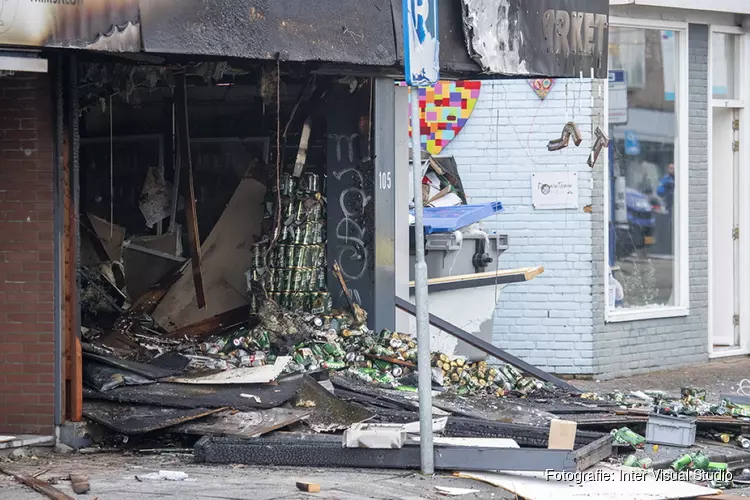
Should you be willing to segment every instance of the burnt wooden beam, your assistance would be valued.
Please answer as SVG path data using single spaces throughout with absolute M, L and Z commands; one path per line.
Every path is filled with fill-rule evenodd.
M 78 90 L 77 59 L 75 55 L 70 55 L 67 61 L 69 88 L 63 132 L 63 220 L 63 298 L 66 357 L 66 388 L 65 392 L 66 412 L 70 421 L 77 422 L 82 420 L 83 390 L 82 357 L 80 338 L 80 309 L 78 271 L 80 266 L 79 229 L 79 208 L 80 188 L 78 158 L 79 139 L 78 134 Z
M 569 392 L 579 394 L 580 390 L 564 381 L 524 361 L 501 349 L 432 314 L 429 314 L 429 320 L 430 324 L 493 357 L 512 365 L 527 374 L 554 385 Z M 416 317 L 416 309 L 415 305 L 397 296 L 395 302 L 397 308 Z
M 178 153 L 176 163 L 176 172 L 179 172 L 185 165 L 187 176 L 187 194 L 185 202 L 185 210 L 187 223 L 189 247 L 192 267 L 192 271 L 196 294 L 196 300 L 199 308 L 204 308 L 206 304 L 201 265 L 201 252 L 195 200 L 195 190 L 192 166 L 190 146 L 187 101 L 186 76 L 184 72 L 177 72 L 175 76 L 175 118 L 177 131 Z
M 16 480 L 25 485 L 53 500 L 74 500 L 74 498 L 55 488 L 48 483 L 34 477 L 23 474 L 10 471 L 6 469 L 0 469 L 5 474 L 14 477 Z

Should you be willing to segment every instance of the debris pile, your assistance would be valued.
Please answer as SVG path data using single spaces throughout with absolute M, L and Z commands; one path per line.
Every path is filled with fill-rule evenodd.
M 259 311 L 260 323 L 252 329 L 241 326 L 229 332 L 214 336 L 198 345 L 199 352 L 192 353 L 195 365 L 202 361 L 204 366 L 220 370 L 261 366 L 274 363 L 279 356 L 292 356 L 292 362 L 286 365 L 285 373 L 314 373 L 322 370 L 341 371 L 345 374 L 373 384 L 405 391 L 414 391 L 416 382 L 417 340 L 409 335 L 383 329 L 379 334 L 354 321 L 352 314 L 334 310 L 332 315 L 322 316 L 309 313 L 288 311 L 268 300 L 261 304 Z M 485 361 L 469 362 L 463 357 L 432 353 L 433 379 L 435 383 L 459 394 L 489 393 L 501 397 L 512 391 L 527 395 L 545 387 L 545 383 L 530 377 L 525 377 L 511 365 L 490 365 Z

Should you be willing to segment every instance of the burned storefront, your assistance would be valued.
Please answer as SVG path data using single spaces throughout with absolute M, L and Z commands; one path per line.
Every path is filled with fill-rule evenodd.
M 284 416 L 291 423 L 303 420 L 315 431 L 335 431 L 383 413 L 363 400 L 363 393 L 377 401 L 386 389 L 414 410 L 417 342 L 410 335 L 374 325 L 388 320 L 374 317 L 373 288 L 360 286 L 366 280 L 375 280 L 375 213 L 368 209 L 375 193 L 378 114 L 382 89 L 373 78 L 312 73 L 303 65 L 225 61 L 137 63 L 83 56 L 70 74 L 78 74 L 80 251 L 79 285 L 81 329 L 83 416 L 121 435 L 166 428 L 173 432 L 214 436 L 237 418 Z M 435 383 L 458 395 L 485 398 L 558 390 L 565 383 L 550 377 L 548 384 L 511 366 L 474 362 L 436 351 L 433 357 Z M 341 400 L 321 388 L 330 383 L 350 396 Z M 331 406 L 343 405 L 344 416 L 329 416 Z M 247 413 L 218 412 L 227 406 Z M 385 421 L 409 418 L 390 414 Z M 450 398 L 442 403 L 449 408 L 456 403 Z M 386 89 L 396 92 L 392 80 Z
M 67 43 L 48 43 L 49 57 L 55 61 L 57 164 L 56 234 L 59 239 L 56 340 L 61 368 L 56 379 L 55 423 L 88 421 L 106 430 L 105 444 L 165 437 L 192 445 L 201 437 L 195 455 L 207 461 L 228 461 L 222 436 L 246 439 L 282 429 L 330 434 L 364 421 L 401 424 L 416 421 L 416 339 L 395 329 L 396 307 L 409 311 L 411 304 L 396 296 L 395 237 L 397 223 L 394 184 L 398 168 L 408 169 L 408 157 L 397 155 L 408 113 L 396 82 L 401 73 L 400 9 L 385 1 L 345 7 L 326 2 L 312 10 L 290 14 L 247 1 L 169 3 L 143 0 L 136 2 L 140 49 L 114 46 L 133 35 L 118 27 L 101 51 L 51 50 Z M 440 395 L 435 398 L 435 415 L 449 417 L 439 425 L 448 436 L 516 437 L 522 446 L 545 447 L 551 414 L 533 407 L 518 411 L 519 396 L 559 397 L 560 405 L 577 389 L 436 317 L 432 324 L 491 356 L 473 361 L 444 352 L 432 352 L 432 377 Z M 544 14 L 530 8 L 486 14 L 480 2 L 466 1 L 462 6 L 441 2 L 443 73 L 455 77 L 476 75 L 567 74 L 606 68 L 594 47 L 607 33 L 603 27 L 588 49 L 557 54 L 543 51 Z M 497 53 L 476 53 L 490 34 L 481 16 L 514 16 L 520 20 L 510 32 L 510 50 L 519 48 L 522 29 L 537 33 L 537 43 L 515 51 L 511 65 L 498 64 Z M 543 455 L 550 466 L 576 467 L 610 453 L 609 439 L 579 431 L 577 444 L 591 447 Z M 365 464 L 372 453 L 340 455 L 341 436 L 321 436 L 311 444 L 300 444 L 296 434 L 287 445 L 325 449 L 320 465 Z M 74 424 L 59 436 L 75 446 L 90 445 L 92 435 Z M 262 457 L 252 450 L 257 443 L 247 443 L 242 460 L 278 464 L 279 456 Z M 416 443 L 411 440 L 401 453 L 400 466 L 414 467 Z M 466 457 L 454 455 L 439 467 L 452 468 Z M 606 15 L 606 2 L 588 2 L 597 6 L 596 14 Z M 352 448 L 365 446 L 357 443 L 359 429 L 349 435 Z M 514 451 L 504 450 L 502 460 L 515 460 Z

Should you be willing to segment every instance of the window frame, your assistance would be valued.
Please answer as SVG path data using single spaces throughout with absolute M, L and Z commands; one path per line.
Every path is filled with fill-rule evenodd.
M 609 151 L 604 156 L 604 211 L 605 215 L 603 227 L 604 255 L 604 317 L 605 323 L 625 322 L 660 318 L 683 317 L 689 315 L 689 137 L 689 68 L 688 23 L 649 19 L 610 17 L 609 27 L 613 27 L 670 30 L 675 33 L 678 46 L 678 77 L 675 85 L 676 95 L 675 109 L 677 114 L 675 155 L 676 181 L 674 232 L 674 305 L 611 309 L 609 303 L 609 285 L 610 279 L 609 264 L 610 198 Z M 608 89 L 605 89 L 604 110 L 604 120 L 605 130 L 609 130 L 609 100 Z
M 750 52 L 750 36 L 740 27 L 721 24 L 711 24 L 709 28 L 708 61 L 708 89 L 707 110 L 709 135 L 713 130 L 713 109 L 718 108 L 732 108 L 738 110 L 740 115 L 740 124 L 747 121 L 750 111 L 746 105 L 750 100 L 750 92 L 746 86 L 740 83 L 750 81 L 750 64 L 745 63 L 745 59 Z M 713 248 L 711 244 L 714 232 L 712 220 L 713 214 L 712 203 L 714 186 L 712 180 L 714 167 L 713 156 L 713 140 L 709 137 L 707 150 L 708 160 L 708 202 L 707 235 L 709 243 L 707 256 L 708 263 L 708 357 L 712 359 L 736 355 L 745 355 L 750 349 L 750 336 L 747 324 L 740 322 L 740 342 L 738 346 L 724 350 L 715 350 L 713 344 L 713 323 L 714 307 L 713 284 L 714 280 L 713 263 Z M 735 61 L 739 61 L 739 67 L 735 69 L 737 95 L 735 99 L 713 98 L 714 76 L 713 72 L 714 56 L 714 39 L 713 34 L 738 35 L 738 50 L 735 54 Z M 740 298 L 750 296 L 750 267 L 741 265 L 739 271 L 740 286 L 739 290 Z M 740 218 L 740 232 L 744 231 L 750 216 L 750 197 L 743 197 L 739 200 Z M 742 244 L 740 239 L 740 263 L 750 261 L 750 246 Z M 750 143 L 750 129 L 740 126 L 740 145 Z M 746 190 L 750 183 L 750 178 L 740 176 L 740 190 Z M 746 316 L 748 311 L 747 301 L 742 301 L 740 307 L 740 317 Z M 740 156 L 740 172 L 744 171 L 749 162 L 744 156 Z

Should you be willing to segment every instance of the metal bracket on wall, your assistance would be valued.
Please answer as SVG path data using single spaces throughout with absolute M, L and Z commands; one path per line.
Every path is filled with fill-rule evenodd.
M 582 136 L 578 127 L 575 122 L 569 121 L 564 126 L 560 138 L 549 141 L 548 146 L 548 151 L 557 151 L 567 147 L 572 135 L 575 146 L 579 146 L 582 141 Z
M 732 151 L 734 152 L 738 152 L 739 150 L 739 142 L 740 141 L 736 140 L 732 142 Z
M 607 135 L 597 126 L 595 133 L 596 138 L 592 147 L 587 163 L 590 168 L 593 168 L 603 148 L 608 147 L 609 143 L 609 139 Z

